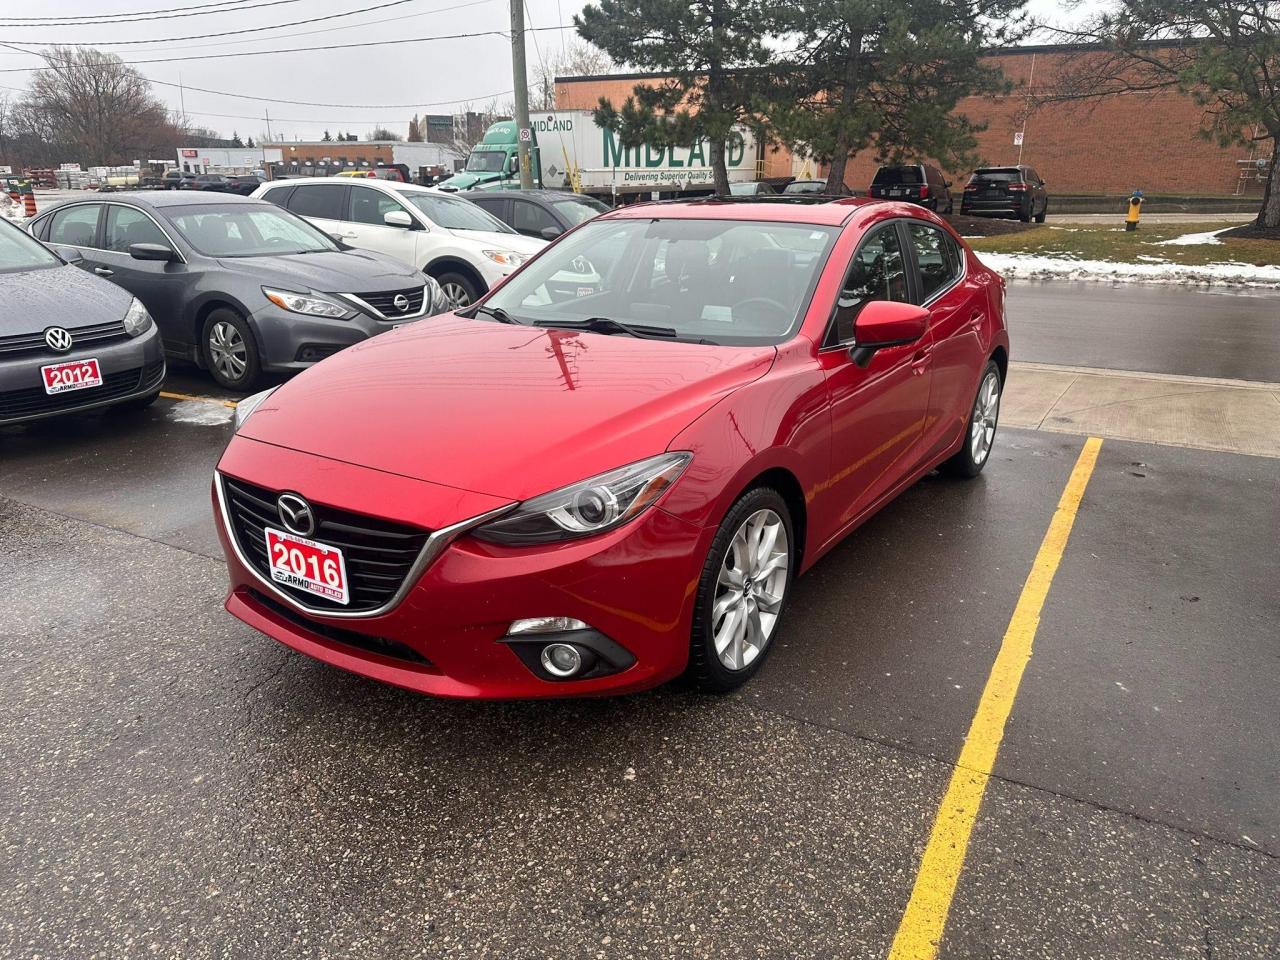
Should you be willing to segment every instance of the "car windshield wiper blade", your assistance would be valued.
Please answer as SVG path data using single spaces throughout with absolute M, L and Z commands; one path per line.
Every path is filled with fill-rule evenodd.
M 619 333 L 643 339 L 671 339 L 678 338 L 679 334 L 675 328 L 667 327 L 629 324 L 606 317 L 593 317 L 580 321 L 538 320 L 533 322 L 533 326 L 579 329 L 608 334 Z
M 474 308 L 472 316 L 483 314 L 491 317 L 501 323 L 508 324 L 520 325 L 522 322 L 517 320 L 500 307 L 492 307 L 481 305 Z

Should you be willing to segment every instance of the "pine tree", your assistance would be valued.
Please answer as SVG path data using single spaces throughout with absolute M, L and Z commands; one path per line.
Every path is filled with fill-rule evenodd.
M 425 138 L 423 134 L 423 124 L 418 115 L 416 113 L 410 120 L 406 139 L 409 142 L 423 142 Z
M 233 134 L 231 140 L 231 145 L 234 147 L 243 147 L 244 144 L 237 132 L 233 130 Z
M 762 90 L 770 81 L 765 67 L 771 58 L 765 42 L 783 5 L 761 0 L 603 0 L 586 6 L 574 22 L 580 35 L 615 60 L 645 71 L 671 74 L 652 85 L 638 85 L 620 107 L 602 97 L 595 112 L 596 122 L 616 130 L 625 146 L 690 146 L 704 138 L 708 140 L 708 153 L 717 193 L 729 193 L 726 150 L 735 125 L 752 119 Z
M 873 145 L 881 162 L 931 157 L 950 170 L 975 163 L 976 133 L 983 128 L 953 111 L 964 96 L 1003 93 L 1010 87 L 998 68 L 983 63 L 983 49 L 1012 41 L 1023 33 L 1022 0 L 811 0 L 790 10 L 791 25 L 798 42 L 765 110 L 778 138 L 829 166 L 828 183 L 835 189 L 844 183 L 847 160 Z
M 323 134 L 322 138 L 322 142 L 332 142 L 333 138 L 330 133 L 330 131 L 326 129 Z

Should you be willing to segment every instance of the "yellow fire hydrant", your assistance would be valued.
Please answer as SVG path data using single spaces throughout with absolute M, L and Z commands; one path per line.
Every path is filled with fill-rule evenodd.
M 1140 208 L 1143 201 L 1143 196 L 1142 191 L 1135 189 L 1129 199 L 1129 204 L 1125 227 L 1126 231 L 1134 231 L 1138 228 L 1140 216 Z

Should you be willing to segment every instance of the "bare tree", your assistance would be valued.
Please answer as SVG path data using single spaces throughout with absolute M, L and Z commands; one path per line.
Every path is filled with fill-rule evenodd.
M 530 110 L 547 111 L 555 109 L 555 77 L 560 76 L 588 76 L 605 74 L 616 68 L 613 60 L 602 50 L 576 39 L 569 42 L 562 51 L 553 51 L 536 65 L 529 93 Z
M 378 126 L 369 131 L 366 135 L 365 139 L 369 141 L 402 141 L 403 137 L 399 134 L 389 129 Z

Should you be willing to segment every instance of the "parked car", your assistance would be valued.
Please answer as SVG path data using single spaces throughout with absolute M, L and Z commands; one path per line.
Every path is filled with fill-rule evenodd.
M 47 243 L 76 250 L 79 266 L 124 288 L 141 300 L 155 319 L 169 354 L 198 362 L 224 387 L 247 391 L 265 371 L 297 371 L 346 347 L 415 319 L 443 311 L 449 306 L 438 284 L 389 256 L 346 248 L 301 219 L 266 202 L 227 194 L 183 192 L 130 195 L 119 199 L 69 202 L 52 208 L 31 222 L 31 233 Z
M 551 240 L 575 226 L 608 211 L 608 207 L 598 199 L 578 194 L 554 190 L 536 189 L 525 191 L 471 191 L 451 194 L 473 202 L 521 235 L 538 239 Z
M 10 222 L 0 217 L 0 425 L 105 407 L 128 410 L 143 409 L 157 398 L 165 373 L 164 353 L 158 332 L 146 308 L 125 290 L 75 268 Z
M 265 182 L 264 178 L 250 174 L 228 176 L 226 191 L 232 193 L 243 196 L 249 196 Z
M 163 175 L 162 182 L 164 188 L 169 190 L 188 189 L 195 182 L 196 174 L 181 171 L 174 169 L 170 169 Z
M 217 520 L 231 573 L 227 610 L 257 629 L 317 659 L 416 691 L 453 697 L 553 697 L 628 693 L 686 674 L 704 690 L 732 690 L 758 671 L 784 623 L 794 579 L 905 487 L 937 467 L 964 478 L 978 475 L 991 455 L 1008 355 L 1003 281 L 979 261 L 946 222 L 918 206 L 851 199 L 805 204 L 694 202 L 628 205 L 578 227 L 465 312 L 391 333 L 336 357 L 314 373 L 245 400 L 214 480 Z M 594 292 L 546 295 L 552 279 L 609 246 L 623 250 Z
M 392 256 L 436 279 L 456 306 L 467 306 L 545 246 L 547 241 L 524 237 L 472 202 L 433 188 L 382 180 L 333 177 L 265 184 L 253 195 L 280 205 L 355 248 L 377 251 Z
M 954 202 L 950 189 L 951 183 L 936 166 L 925 163 L 893 166 L 882 166 L 877 170 L 867 194 L 868 198 L 903 200 L 921 205 L 933 211 L 949 215 L 954 212 Z
M 769 196 L 777 194 L 777 190 L 769 183 L 765 181 L 754 181 L 750 182 L 736 182 L 730 184 L 730 196 Z M 825 189 L 825 181 L 822 182 Z
M 976 169 L 965 188 L 962 199 L 961 212 L 969 215 L 1015 217 L 1025 222 L 1045 223 L 1049 202 L 1046 184 L 1032 167 L 1024 165 Z
M 229 192 L 231 185 L 230 177 L 220 174 L 203 173 L 196 176 L 192 182 L 188 185 L 188 189 L 209 192 Z
M 843 183 L 835 188 L 833 193 L 828 191 L 828 183 L 826 179 L 812 179 L 808 180 L 794 180 L 786 185 L 782 191 L 782 195 L 819 195 L 850 196 L 851 192 Z

